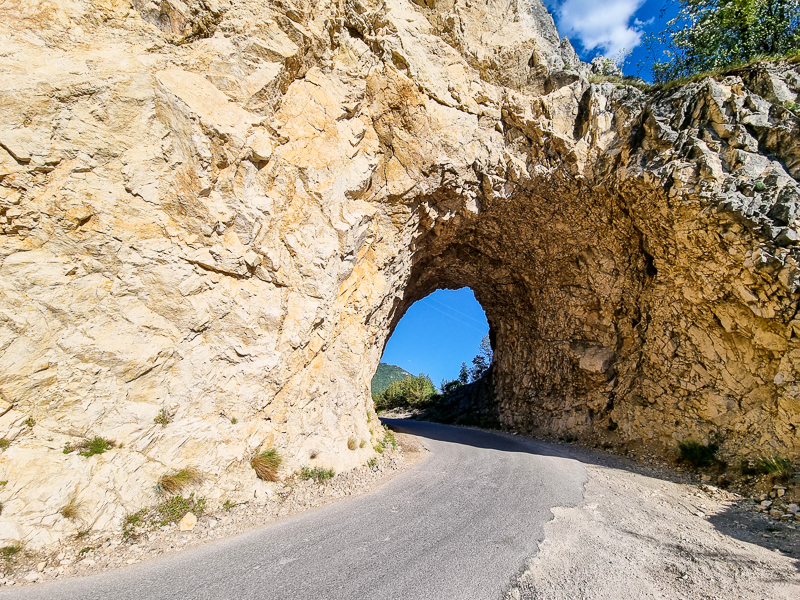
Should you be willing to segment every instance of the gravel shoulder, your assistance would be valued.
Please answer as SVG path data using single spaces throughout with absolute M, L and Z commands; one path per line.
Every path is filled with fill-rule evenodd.
M 378 456 L 374 464 L 335 475 L 331 480 L 321 483 L 297 478 L 287 479 L 272 497 L 258 499 L 223 510 L 201 514 L 191 531 L 180 531 L 177 522 L 162 527 L 140 528 L 133 539 L 123 539 L 123 534 L 90 533 L 77 539 L 67 540 L 51 548 L 45 553 L 28 553 L 24 549 L 0 564 L 4 571 L 0 580 L 0 586 L 23 586 L 92 575 L 156 559 L 183 551 L 211 541 L 232 537 L 265 525 L 325 506 L 340 500 L 372 493 L 396 476 L 409 470 L 430 454 L 415 436 L 396 432 L 397 449 L 388 446 L 384 453 Z
M 641 599 L 778 600 L 800 599 L 800 532 L 793 523 L 780 522 L 754 510 L 755 502 L 707 484 L 682 481 L 692 476 L 664 466 L 650 466 L 606 453 L 563 445 L 565 455 L 583 462 L 588 475 L 583 502 L 572 508 L 553 508 L 554 518 L 545 527 L 545 538 L 536 556 L 517 578 L 505 596 L 506 600 L 536 599 L 561 600 Z

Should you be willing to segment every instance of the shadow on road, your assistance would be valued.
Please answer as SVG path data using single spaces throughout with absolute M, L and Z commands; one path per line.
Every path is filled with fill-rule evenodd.
M 520 452 L 575 460 L 585 464 L 623 470 L 644 476 L 680 484 L 697 485 L 691 473 L 674 471 L 665 465 L 654 467 L 605 451 L 532 438 L 501 431 L 489 431 L 415 420 L 381 418 L 382 422 L 394 430 L 423 438 L 507 452 Z M 794 559 L 795 568 L 800 572 L 800 530 L 794 529 L 786 523 L 776 522 L 753 510 L 752 505 L 748 500 L 742 499 L 728 504 L 722 512 L 703 517 L 721 533 L 740 541 L 761 546 L 772 551 L 777 550 Z M 464 435 L 465 430 L 472 432 L 469 436 Z

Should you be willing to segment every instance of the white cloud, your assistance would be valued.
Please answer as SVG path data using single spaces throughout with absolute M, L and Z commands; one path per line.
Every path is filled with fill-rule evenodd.
M 556 16 L 560 34 L 565 35 L 573 41 L 577 40 L 586 51 L 599 50 L 606 56 L 614 57 L 623 49 L 630 51 L 641 43 L 641 28 L 645 23 L 635 20 L 631 23 L 634 14 L 644 4 L 645 0 L 551 0 L 549 3 Z

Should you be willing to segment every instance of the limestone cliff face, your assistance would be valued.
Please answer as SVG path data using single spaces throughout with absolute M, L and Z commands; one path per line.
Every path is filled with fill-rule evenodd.
M 776 452 L 799 457 L 800 353 L 798 210 L 800 162 L 800 122 L 784 103 L 797 100 L 800 78 L 794 66 L 757 67 L 649 95 L 628 87 L 587 83 L 587 71 L 539 1 L 393 0 L 286 1 L 250 0 L 7 0 L 1 5 L 0 117 L 0 436 L 11 443 L 0 455 L 1 541 L 41 545 L 85 527 L 115 528 L 124 514 L 156 500 L 152 486 L 165 471 L 190 465 L 207 475 L 200 492 L 212 501 L 264 498 L 272 485 L 257 480 L 247 461 L 262 446 L 280 447 L 289 471 L 309 463 L 344 469 L 370 458 L 371 444 L 350 452 L 347 438 L 372 441 L 379 435 L 368 386 L 391 330 L 411 303 L 437 288 L 471 286 L 488 314 L 496 352 L 491 381 L 501 423 L 521 429 L 600 436 L 614 443 L 644 441 L 667 453 L 679 439 L 720 436 L 724 455 Z M 116 440 L 118 448 L 90 458 L 61 452 L 64 445 L 94 435 Z M 81 521 L 65 520 L 58 511 L 73 497 L 84 503 Z M 153 422 L 163 409 L 170 422 Z

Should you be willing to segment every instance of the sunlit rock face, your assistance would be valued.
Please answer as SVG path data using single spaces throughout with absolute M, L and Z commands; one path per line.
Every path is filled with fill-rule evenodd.
M 438 288 L 471 286 L 487 312 L 495 348 L 491 396 L 504 426 L 547 434 L 567 433 L 619 444 L 643 442 L 666 454 L 682 439 L 719 440 L 723 456 L 776 452 L 797 458 L 800 415 L 800 320 L 798 316 L 798 186 L 800 133 L 794 112 L 800 80 L 794 66 L 757 67 L 656 93 L 588 82 L 588 72 L 538 0 L 507 2 L 388 1 L 274 2 L 263 0 L 8 0 L 3 4 L 0 109 L 0 436 L 11 443 L 0 455 L 0 542 L 41 546 L 85 528 L 117 528 L 124 514 L 159 500 L 153 486 L 163 473 L 186 466 L 199 469 L 207 479 L 195 490 L 214 502 L 264 499 L 275 485 L 257 480 L 248 460 L 257 450 L 274 445 L 284 454 L 285 475 L 305 464 L 345 469 L 368 460 L 381 434 L 369 396 L 369 382 L 393 327 L 411 303 Z M 61 452 L 65 445 L 96 436 L 115 440 L 118 447 L 90 458 Z M 66 519 L 58 512 L 73 496 L 83 503 L 80 519 Z M 368 442 L 351 452 L 348 438 Z

